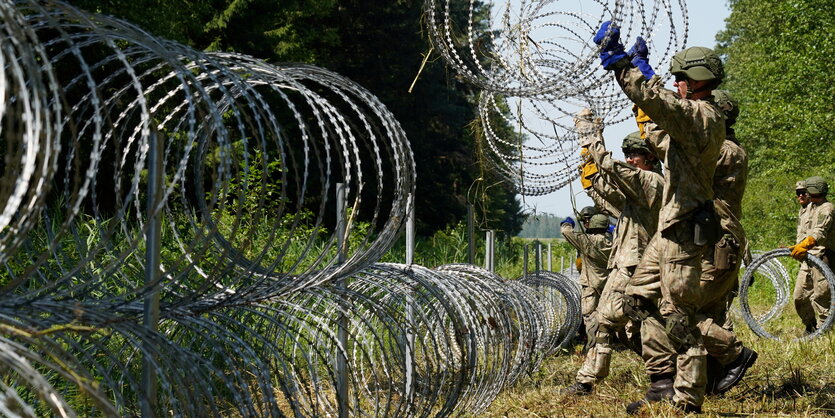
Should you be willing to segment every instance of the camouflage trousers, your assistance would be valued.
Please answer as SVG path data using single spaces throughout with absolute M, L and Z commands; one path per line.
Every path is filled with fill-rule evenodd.
M 799 270 L 795 286 L 793 297 L 796 310 L 804 324 L 809 327 L 820 327 L 826 319 L 829 311 L 831 294 L 826 277 L 819 269 L 811 266 L 809 262 L 803 261 Z M 831 267 L 835 272 L 835 257 L 825 255 L 820 258 Z
M 724 327 L 729 297 L 737 284 L 738 265 L 729 270 L 717 270 L 713 264 L 713 246 L 700 246 L 693 243 L 692 223 L 681 222 L 652 237 L 641 262 L 626 289 L 626 295 L 637 295 L 647 299 L 658 301 L 658 312 L 643 322 L 641 329 L 643 356 L 648 375 L 675 373 L 674 392 L 674 401 L 697 405 L 703 404 L 706 382 L 706 357 L 709 353 L 725 366 L 741 354 L 742 346 L 731 329 Z
M 631 341 L 638 338 L 639 332 L 639 327 L 627 318 L 623 310 L 624 296 L 624 290 L 634 269 L 635 268 L 615 268 L 611 272 L 601 293 L 591 328 L 587 325 L 587 331 L 593 344 L 589 344 L 584 363 L 577 375 L 576 382 L 594 384 L 608 376 L 609 372 L 613 339 L 617 332 L 623 332 L 626 339 Z M 592 333 L 594 337 L 592 341 L 591 337 Z
M 601 289 L 590 286 L 582 285 L 581 288 L 581 312 L 585 328 L 588 338 L 589 346 L 591 346 L 595 336 L 594 333 L 597 327 L 596 324 L 596 317 L 595 313 L 598 307 L 601 295 Z

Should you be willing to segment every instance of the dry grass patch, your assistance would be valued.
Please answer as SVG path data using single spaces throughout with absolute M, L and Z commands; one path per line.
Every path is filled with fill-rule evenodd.
M 737 320 L 737 330 L 740 338 L 759 353 L 759 360 L 747 373 L 744 381 L 725 395 L 708 397 L 703 407 L 704 416 L 835 416 L 835 331 L 809 342 L 784 342 L 764 340 L 752 334 L 742 320 Z M 502 392 L 483 416 L 498 417 L 603 417 L 626 416 L 625 409 L 627 404 L 641 398 L 649 383 L 644 371 L 642 362 L 636 354 L 626 349 L 613 353 L 611 374 L 591 395 L 582 397 L 558 395 L 560 389 L 573 383 L 575 374 L 584 361 L 578 345 L 574 351 L 547 359 L 540 370 Z M 641 416 L 649 417 L 682 416 L 668 405 L 662 404 L 644 410 Z

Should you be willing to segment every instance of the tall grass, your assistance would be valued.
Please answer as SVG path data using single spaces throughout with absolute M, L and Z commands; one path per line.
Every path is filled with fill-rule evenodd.
M 702 408 L 706 416 L 835 416 L 835 333 L 831 332 L 809 342 L 793 342 L 791 338 L 804 332 L 793 306 L 790 301 L 779 315 L 768 323 L 768 330 L 773 333 L 780 331 L 784 341 L 761 339 L 752 332 L 737 313 L 738 305 L 731 310 L 736 332 L 745 345 L 758 351 L 759 357 L 741 384 L 723 396 L 708 396 Z M 597 386 L 593 394 L 585 397 L 563 396 L 558 393 L 560 389 L 573 383 L 577 372 L 583 361 L 582 347 L 578 345 L 545 361 L 542 368 L 500 394 L 485 415 L 495 417 L 626 416 L 625 408 L 628 403 L 640 399 L 649 384 L 641 359 L 631 351 L 624 349 L 613 353 L 611 375 Z M 768 292 L 769 283 L 761 277 L 750 299 L 753 311 L 766 312 L 774 301 L 773 288 Z M 681 415 L 667 404 L 659 404 L 646 409 L 643 416 L 674 416 Z M 797 272 L 790 265 L 791 274 Z

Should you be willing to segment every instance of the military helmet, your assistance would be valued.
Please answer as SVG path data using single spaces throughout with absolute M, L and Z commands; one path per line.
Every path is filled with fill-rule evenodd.
M 704 47 L 691 47 L 679 52 L 672 57 L 670 71 L 673 75 L 682 74 L 691 79 L 696 81 L 713 80 L 721 81 L 724 77 L 723 63 L 717 54 L 711 49 Z
M 735 122 L 739 114 L 738 101 L 726 90 L 713 90 L 712 93 L 716 103 L 726 116 L 727 124 L 731 124 Z
M 805 180 L 807 192 L 811 195 L 826 195 L 828 192 L 828 185 L 826 181 L 822 177 L 818 176 L 813 176 Z
M 796 182 L 795 190 L 806 190 L 807 188 L 806 181 L 804 180 L 800 180 Z
M 642 152 L 647 154 L 654 155 L 653 154 L 646 142 L 640 135 L 640 131 L 636 131 L 627 135 L 624 139 L 622 145 L 622 150 L 624 154 L 631 152 Z
M 591 217 L 588 227 L 589 230 L 600 229 L 604 230 L 608 228 L 609 224 L 609 219 L 607 215 L 601 214 L 596 214 Z
M 590 218 L 594 215 L 598 213 L 597 209 L 593 206 L 586 206 L 580 210 L 580 216 L 586 220 Z

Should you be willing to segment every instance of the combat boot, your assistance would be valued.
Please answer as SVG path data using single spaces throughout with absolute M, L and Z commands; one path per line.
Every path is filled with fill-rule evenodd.
M 662 374 L 660 375 L 650 376 L 651 384 L 646 393 L 644 398 L 638 401 L 629 404 L 626 410 L 628 414 L 636 414 L 642 409 L 644 405 L 651 403 L 663 401 L 672 401 L 675 392 L 673 388 L 674 383 L 672 374 Z
M 700 414 L 703 412 L 701 406 L 694 405 L 683 403 L 676 402 L 672 404 L 676 409 L 687 414 L 691 413 Z
M 587 395 L 591 393 L 594 385 L 587 383 L 581 383 L 577 382 L 573 384 L 560 390 L 559 393 L 561 395 L 566 395 L 583 396 Z
M 744 346 L 741 354 L 731 363 L 726 366 L 724 370 L 724 376 L 715 384 L 715 393 L 720 394 L 727 392 L 741 381 L 745 374 L 748 368 L 750 368 L 758 358 L 758 353 L 755 351 Z

